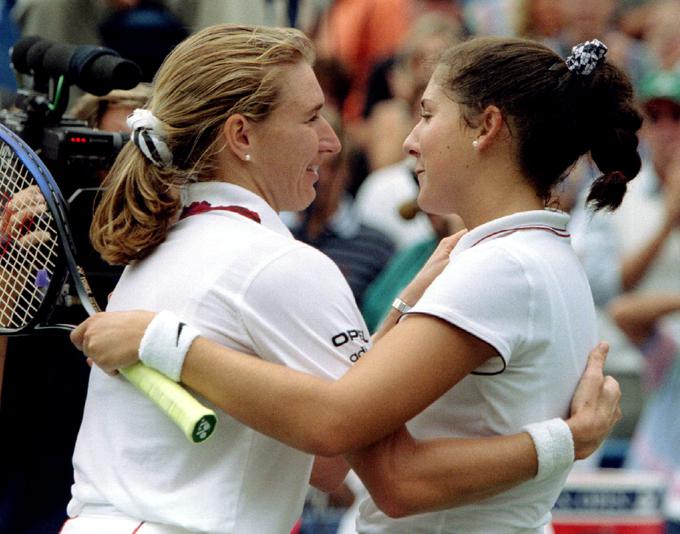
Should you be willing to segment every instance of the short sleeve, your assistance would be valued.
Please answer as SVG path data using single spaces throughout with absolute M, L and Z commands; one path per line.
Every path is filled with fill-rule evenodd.
M 491 244 L 467 250 L 455 257 L 443 272 L 431 285 L 410 313 L 422 313 L 438 317 L 464 330 L 494 347 L 502 361 L 494 357 L 475 371 L 481 374 L 495 374 L 503 371 L 509 362 L 512 354 L 517 351 L 530 335 L 531 316 L 534 310 L 532 283 L 521 263 L 503 247 Z
M 301 244 L 295 248 L 289 249 L 271 261 L 256 273 L 245 292 L 240 314 L 246 330 L 252 339 L 257 354 L 264 359 L 319 376 L 334 379 L 340 376 L 370 348 L 370 339 L 367 328 L 348 285 L 337 266 L 327 257 L 313 248 Z

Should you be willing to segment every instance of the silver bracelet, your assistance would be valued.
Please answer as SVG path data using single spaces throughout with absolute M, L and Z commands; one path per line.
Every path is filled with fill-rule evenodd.
M 408 313 L 411 309 L 412 307 L 406 303 L 398 297 L 396 298 L 395 298 L 391 306 L 402 314 Z

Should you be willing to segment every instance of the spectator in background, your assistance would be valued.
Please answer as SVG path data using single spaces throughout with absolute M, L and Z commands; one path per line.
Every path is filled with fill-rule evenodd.
M 321 251 L 333 260 L 347 280 L 358 305 L 361 306 L 366 289 L 379 274 L 390 259 L 394 251 L 394 246 L 391 240 L 381 232 L 361 223 L 355 212 L 352 198 L 347 193 L 346 189 L 349 183 L 348 155 L 351 151 L 343 131 L 340 116 L 330 108 L 326 108 L 323 114 L 337 134 L 344 149 L 339 153 L 324 159 L 319 168 L 319 180 L 316 187 L 317 194 L 315 199 L 309 207 L 298 215 L 298 219 L 292 223 L 292 234 L 298 239 Z
M 680 74 L 676 71 L 657 71 L 642 79 L 639 91 L 639 101 L 646 117 L 640 134 L 643 165 L 639 177 L 629 185 L 629 190 L 619 209 L 613 214 L 597 214 L 591 219 L 578 208 L 572 218 L 573 223 L 586 223 L 588 227 L 574 232 L 574 243 L 585 263 L 593 293 L 599 303 L 598 316 L 600 335 L 610 343 L 612 357 L 608 361 L 608 370 L 621 382 L 624 419 L 618 424 L 613 436 L 628 439 L 634 436 L 639 417 L 644 417 L 647 392 L 645 377 L 658 367 L 646 354 L 648 348 L 639 342 L 645 335 L 631 336 L 631 326 L 620 329 L 621 319 L 610 315 L 608 305 L 610 299 L 622 295 L 633 300 L 634 296 L 661 292 L 680 293 L 680 278 L 677 273 L 680 260 L 680 159 L 677 152 L 680 145 Z M 673 339 L 680 340 L 680 313 L 668 310 L 664 315 L 664 333 Z M 589 264 L 601 275 L 597 278 L 588 270 Z M 594 229 L 603 228 L 600 239 Z
M 370 170 L 376 170 L 404 160 L 402 143 L 414 124 L 414 110 L 431 74 L 432 66 L 442 51 L 463 39 L 465 31 L 462 25 L 454 18 L 435 11 L 429 11 L 417 18 L 394 55 L 377 66 L 371 76 L 364 113 L 365 126 L 362 130 L 364 138 L 359 140 L 366 151 Z M 386 87 L 380 90 L 381 84 Z
M 619 327 L 640 349 L 645 358 L 643 382 L 648 396 L 629 449 L 625 464 L 627 468 L 657 471 L 667 477 L 668 487 L 666 494 L 665 513 L 668 523 L 666 534 L 680 534 L 680 448 L 680 420 L 678 416 L 678 406 L 680 402 L 680 339 L 675 331 L 666 322 L 668 315 L 680 313 L 680 292 L 652 292 L 628 293 L 615 300 L 610 307 L 612 316 Z
M 617 28 L 617 17 L 621 6 L 619 0 L 571 0 L 558 2 L 559 16 L 562 30 L 556 39 L 550 40 L 546 43 L 559 53 L 568 53 L 571 47 L 577 43 L 595 37 L 607 43 L 609 50 L 610 61 L 620 67 L 630 76 L 634 86 L 637 86 L 644 72 L 644 63 L 646 59 L 646 53 L 644 44 L 637 41 Z
M 377 62 L 393 54 L 406 32 L 410 22 L 411 8 L 409 0 L 335 0 L 320 20 L 315 42 L 319 57 L 337 56 L 352 79 L 350 94 L 343 110 L 343 118 L 350 121 L 359 119 L 364 105 L 366 86 L 370 71 Z
M 674 0 L 660 0 L 662 1 L 651 2 L 647 12 L 644 36 L 650 55 L 650 63 L 658 69 L 667 70 L 680 70 L 680 33 L 677 26 L 680 19 L 680 3 Z
M 357 212 L 363 223 L 380 230 L 391 238 L 399 249 L 433 238 L 433 230 L 426 214 L 418 211 L 410 220 L 400 216 L 399 211 L 401 206 L 412 201 L 418 195 L 418 186 L 414 171 L 414 160 L 409 156 L 403 159 L 402 142 L 408 132 L 417 121 L 420 110 L 420 98 L 430 76 L 434 63 L 443 50 L 460 40 L 464 32 L 460 24 L 450 18 L 443 18 L 435 12 L 422 15 L 414 25 L 396 57 L 388 79 L 390 83 L 392 97 L 375 104 L 365 123 L 363 144 L 376 167 L 365 179 L 358 189 L 356 196 Z M 401 152 L 397 160 L 397 151 Z
M 3 438 L 0 443 L 0 532 L 15 534 L 41 534 L 58 532 L 66 517 L 66 505 L 70 497 L 70 487 L 73 482 L 72 455 L 85 401 L 89 369 L 70 342 L 67 333 L 53 333 L 9 338 L 0 337 L 0 434 Z M 120 118 L 145 103 L 148 93 L 147 88 L 139 87 L 130 91 L 115 91 L 103 97 L 85 95 L 73 105 L 70 115 L 87 121 L 90 126 L 109 131 L 128 130 L 127 126 L 120 123 Z M 57 322 L 71 323 L 82 319 L 82 310 L 59 305 L 54 311 Z M 39 430 L 24 438 L 21 432 L 26 424 L 26 417 L 40 419 Z M 77 234 L 87 234 L 91 209 L 86 213 L 73 213 L 74 216 L 89 220 L 84 228 L 75 228 Z M 80 251 L 87 254 L 89 245 L 81 241 Z M 88 272 L 88 277 L 93 280 L 98 278 L 97 274 Z M 98 184 L 97 176 L 92 176 L 92 184 Z M 115 280 L 109 280 L 110 288 L 115 284 Z M 56 176 L 57 181 L 69 178 Z
M 680 293 L 680 278 L 677 273 L 680 260 L 680 154 L 680 73 L 676 71 L 658 71 L 645 78 L 640 87 L 640 97 L 646 117 L 641 136 L 645 147 L 642 170 L 638 182 L 630 187 L 630 191 L 618 212 L 611 216 L 617 231 L 616 237 L 623 257 L 620 264 L 622 291 L 641 295 L 651 292 Z M 664 315 L 663 334 L 677 343 L 680 339 L 680 312 L 669 312 Z M 649 392 L 643 387 L 638 398 L 637 411 L 645 413 L 641 421 L 643 435 L 650 436 L 645 429 L 649 424 L 648 417 L 657 417 L 648 414 L 645 397 Z M 609 332 L 603 331 L 616 351 L 616 344 L 622 347 L 627 340 L 608 320 L 603 324 L 609 328 Z M 656 366 L 653 362 L 653 358 L 645 357 L 638 363 L 642 377 L 648 376 Z M 634 445 L 636 452 L 632 453 L 639 456 L 639 438 L 635 438 Z M 653 394 L 651 403 L 660 403 Z M 644 357 L 647 349 L 644 345 L 641 350 Z
M 618 236 L 623 252 L 623 261 L 621 267 L 621 283 L 623 291 L 640 290 L 651 290 L 680 291 L 680 279 L 677 275 L 677 267 L 680 263 L 680 156 L 677 149 L 680 144 L 680 72 L 660 71 L 651 74 L 643 80 L 639 92 L 646 118 L 641 134 L 644 145 L 642 170 L 639 178 L 630 187 L 630 192 L 613 218 L 618 230 Z M 680 332 L 680 320 L 676 320 L 677 328 Z
M 514 15 L 514 32 L 517 36 L 546 42 L 545 41 L 557 37 L 562 28 L 560 7 L 559 6 L 560 0 L 516 0 L 516 5 Z

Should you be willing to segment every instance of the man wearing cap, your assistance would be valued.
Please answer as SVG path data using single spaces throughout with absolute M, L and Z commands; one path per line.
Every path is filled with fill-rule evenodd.
M 614 217 L 619 229 L 623 259 L 621 266 L 621 285 L 623 291 L 636 290 L 680 290 L 680 277 L 677 272 L 680 260 L 680 73 L 672 71 L 658 71 L 647 76 L 641 82 L 639 96 L 645 115 L 645 122 L 642 133 L 643 151 L 643 168 L 638 178 L 631 183 L 623 204 Z M 678 320 L 678 333 L 680 333 L 680 320 Z

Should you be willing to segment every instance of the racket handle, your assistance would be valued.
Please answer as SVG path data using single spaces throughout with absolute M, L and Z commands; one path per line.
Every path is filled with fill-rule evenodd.
M 160 408 L 182 431 L 189 440 L 195 443 L 203 442 L 213 433 L 217 420 L 215 412 L 203 406 L 187 391 L 179 384 L 171 380 L 164 375 L 140 363 L 137 363 L 129 367 L 119 370 L 123 376 L 140 390 Z

